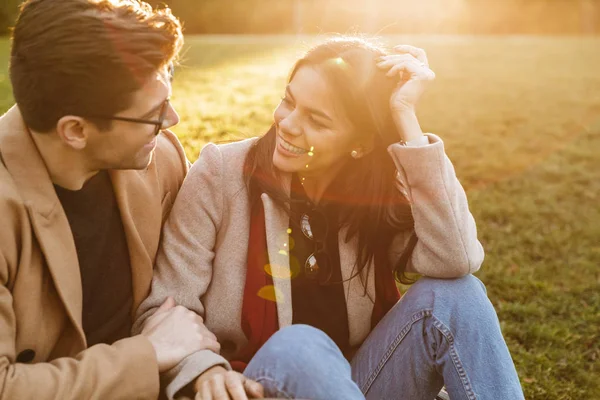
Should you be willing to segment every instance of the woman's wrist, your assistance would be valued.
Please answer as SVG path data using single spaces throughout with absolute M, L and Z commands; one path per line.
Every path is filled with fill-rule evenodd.
M 395 124 L 402 141 L 407 142 L 417 139 L 423 136 L 423 132 L 421 128 L 415 112 L 412 110 L 406 109 L 401 110 L 392 110 L 392 113 Z

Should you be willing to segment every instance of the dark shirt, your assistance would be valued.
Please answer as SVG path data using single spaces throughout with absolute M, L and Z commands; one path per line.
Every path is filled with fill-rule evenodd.
M 81 274 L 83 298 L 83 312 L 82 319 L 84 332 L 89 346 L 100 343 L 110 344 L 130 335 L 131 323 L 131 311 L 133 295 L 131 269 L 128 249 L 123 226 L 109 174 L 105 171 L 99 173 L 86 182 L 81 190 L 71 191 L 55 185 L 55 190 L 64 209 L 73 234 Z
M 292 178 L 290 225 L 290 264 L 293 275 L 291 282 L 292 294 L 293 324 L 307 324 L 319 329 L 326 333 L 344 353 L 349 349 L 349 332 L 347 311 L 340 266 L 338 236 L 338 221 L 337 206 L 334 201 L 322 200 L 318 206 L 312 203 L 308 198 L 296 174 Z M 328 256 L 324 257 L 321 253 L 317 253 L 317 264 L 326 268 L 320 268 L 318 276 L 311 277 L 307 276 L 305 265 L 307 259 L 315 250 L 315 240 L 323 244 L 324 249 Z M 311 214 L 315 208 L 327 222 L 312 223 L 311 228 L 315 239 L 311 240 L 302 232 L 301 225 L 302 214 Z

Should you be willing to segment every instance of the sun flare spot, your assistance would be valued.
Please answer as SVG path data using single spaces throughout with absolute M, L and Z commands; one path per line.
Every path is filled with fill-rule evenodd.
M 263 287 L 259 290 L 257 294 L 259 297 L 269 301 L 277 302 L 279 303 L 283 303 L 284 301 L 283 295 L 281 291 L 280 291 L 272 285 L 268 285 Z
M 268 264 L 267 263 L 264 267 L 265 272 L 269 275 L 275 278 L 283 279 L 287 279 L 291 277 L 292 273 L 290 269 L 286 267 L 278 265 Z

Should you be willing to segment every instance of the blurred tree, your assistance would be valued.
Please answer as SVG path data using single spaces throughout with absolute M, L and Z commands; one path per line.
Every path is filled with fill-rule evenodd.
M 184 22 L 185 30 L 187 34 L 226 33 L 299 33 L 346 32 L 360 31 L 372 33 L 436 33 L 483 34 L 600 34 L 600 0 L 376 0 L 146 0 L 154 5 L 167 4 Z M 6 34 L 13 23 L 21 0 L 0 0 L 0 34 Z
M 581 32 L 588 34 L 596 33 L 600 32 L 600 26 L 599 28 L 600 18 L 600 2 L 592 0 L 580 0 L 581 28 Z

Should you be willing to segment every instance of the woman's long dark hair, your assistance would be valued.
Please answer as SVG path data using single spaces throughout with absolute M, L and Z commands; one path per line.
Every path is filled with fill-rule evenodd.
M 341 106 L 340 111 L 351 123 L 357 138 L 368 134 L 373 140 L 373 149 L 362 158 L 355 160 L 350 157 L 344 168 L 335 179 L 340 199 L 346 199 L 339 207 L 339 227 L 348 227 L 347 241 L 357 235 L 359 256 L 356 273 L 360 274 L 373 258 L 377 268 L 392 268 L 396 279 L 406 283 L 405 265 L 390 266 L 388 251 L 395 232 L 412 229 L 413 221 L 410 205 L 405 197 L 399 193 L 396 184 L 396 168 L 387 151 L 388 146 L 399 141 L 400 137 L 391 115 L 389 103 L 390 97 L 397 83 L 397 78 L 390 78 L 375 66 L 377 58 L 387 53 L 382 48 L 360 38 L 336 38 L 312 48 L 296 63 L 290 75 L 290 82 L 300 67 L 307 66 L 315 67 L 323 76 Z M 273 127 L 253 145 L 245 161 L 244 174 L 252 206 L 259 202 L 262 193 L 266 193 L 282 208 L 289 210 L 290 199 L 282 185 L 272 161 L 276 140 L 276 131 Z

